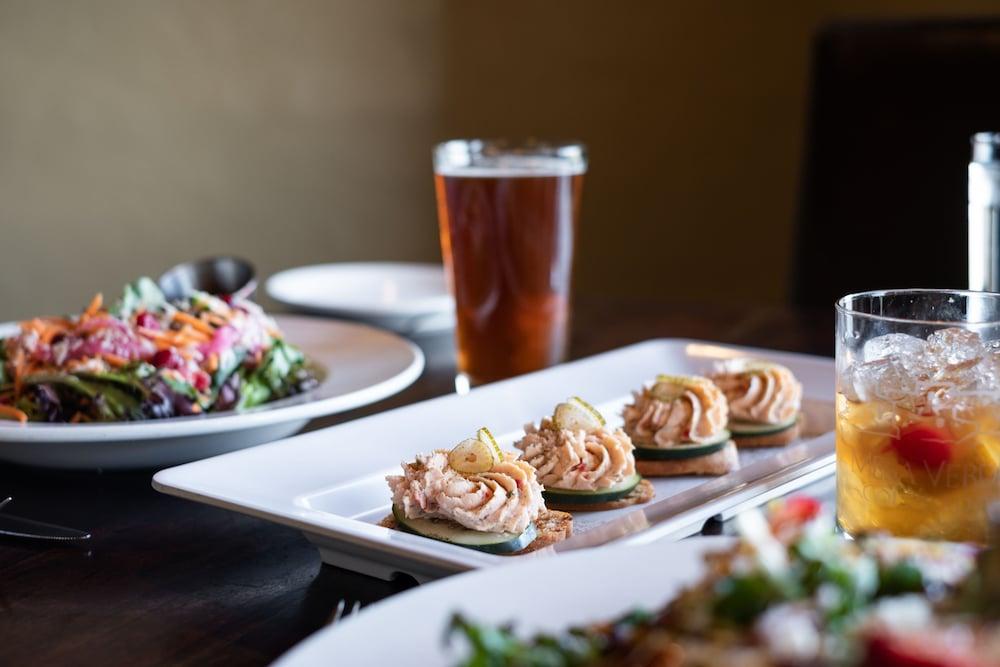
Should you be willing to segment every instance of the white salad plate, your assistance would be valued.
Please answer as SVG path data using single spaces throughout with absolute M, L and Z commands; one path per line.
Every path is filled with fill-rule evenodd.
M 572 543 L 599 538 L 591 547 L 627 536 L 631 544 L 657 540 L 668 534 L 675 539 L 698 532 L 706 519 L 750 506 L 832 473 L 834 370 L 833 359 L 675 339 L 660 338 L 474 389 L 466 394 L 445 396 L 243 451 L 164 470 L 154 475 L 153 486 L 162 492 L 244 513 L 302 530 L 328 563 L 387 579 L 401 572 L 424 581 L 466 570 L 509 563 L 512 557 L 489 554 L 376 525 L 391 512 L 391 498 L 385 476 L 400 473 L 400 461 L 412 461 L 416 454 L 453 446 L 486 424 L 506 450 L 523 434 L 523 426 L 551 413 L 555 404 L 571 395 L 583 396 L 605 414 L 611 427 L 621 425 L 620 411 L 634 390 L 661 373 L 704 373 L 719 359 L 748 355 L 786 364 L 803 383 L 807 426 L 818 438 L 788 447 L 744 449 L 740 454 L 742 470 L 717 478 L 687 476 L 651 479 L 657 491 L 653 503 L 610 511 L 574 513 L 574 537 L 556 548 L 576 548 Z M 547 557 L 552 548 L 513 558 Z
M 557 559 L 529 559 L 498 568 L 467 573 L 413 589 L 362 609 L 358 614 L 320 630 L 290 650 L 275 663 L 275 667 L 325 667 L 331 665 L 419 665 L 423 667 L 448 667 L 467 655 L 467 643 L 457 635 L 446 645 L 445 631 L 453 614 L 459 612 L 473 621 L 495 625 L 513 622 L 520 636 L 530 636 L 538 632 L 561 633 L 574 626 L 609 620 L 635 609 L 656 610 L 702 576 L 704 554 L 725 549 L 733 544 L 733 537 L 697 537 L 676 542 L 574 553 Z
M 196 416 L 118 423 L 52 424 L 0 421 L 0 461 L 46 467 L 85 469 L 117 469 L 167 466 L 221 454 L 286 437 L 300 430 L 310 419 L 366 405 L 401 391 L 418 378 L 424 367 L 424 356 L 418 347 L 399 336 L 362 324 L 296 316 L 275 316 L 275 320 L 289 342 L 300 348 L 317 371 L 321 383 L 313 390 L 243 411 L 230 411 Z M 0 337 L 14 334 L 17 325 L 0 325 Z
M 336 263 L 300 267 L 280 272 L 270 277 L 264 288 L 272 299 L 290 308 L 308 313 L 357 319 L 404 334 L 424 334 L 449 330 L 454 327 L 454 302 L 447 288 L 443 266 L 436 264 L 382 262 Z

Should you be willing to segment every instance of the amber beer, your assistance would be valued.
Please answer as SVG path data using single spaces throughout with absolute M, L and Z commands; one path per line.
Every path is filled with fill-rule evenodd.
M 473 383 L 487 382 L 544 368 L 564 360 L 569 334 L 571 276 L 585 160 L 581 145 L 513 148 L 495 144 L 461 141 L 444 143 L 435 151 L 435 180 L 442 250 L 456 302 L 458 367 Z

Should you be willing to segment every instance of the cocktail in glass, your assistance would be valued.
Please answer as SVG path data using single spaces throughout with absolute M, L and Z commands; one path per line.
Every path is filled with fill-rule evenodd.
M 848 295 L 837 302 L 837 386 L 836 409 L 838 523 L 850 535 L 881 531 L 901 536 L 986 543 L 988 534 L 987 505 L 1000 496 L 1000 294 L 941 290 L 895 290 Z

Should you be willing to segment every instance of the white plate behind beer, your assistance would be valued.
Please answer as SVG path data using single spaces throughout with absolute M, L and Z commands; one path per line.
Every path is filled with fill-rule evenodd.
M 404 334 L 421 334 L 451 330 L 454 326 L 454 302 L 447 289 L 443 266 L 434 264 L 381 262 L 337 263 L 301 267 L 276 273 L 266 282 L 266 291 L 270 297 L 282 304 L 299 311 L 321 315 L 343 317 L 363 321 Z

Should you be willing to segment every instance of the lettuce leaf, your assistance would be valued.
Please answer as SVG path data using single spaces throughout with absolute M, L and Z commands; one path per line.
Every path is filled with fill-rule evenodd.
M 126 285 L 121 298 L 109 311 L 120 318 L 126 318 L 139 311 L 160 311 L 168 304 L 161 290 L 153 280 L 144 276 L 133 282 Z

